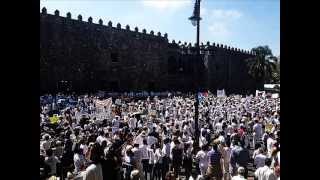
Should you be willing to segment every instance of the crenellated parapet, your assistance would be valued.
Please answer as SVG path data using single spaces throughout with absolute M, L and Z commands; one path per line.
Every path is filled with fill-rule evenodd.
M 87 21 L 83 21 L 83 18 L 81 14 L 77 15 L 77 19 L 72 19 L 72 15 L 69 11 L 65 17 L 60 16 L 59 10 L 55 10 L 53 14 L 48 14 L 47 9 L 43 7 L 40 14 L 42 18 L 51 18 L 55 21 L 64 22 L 68 23 L 72 22 L 76 22 L 84 24 L 84 26 L 92 26 L 93 28 L 110 30 L 119 31 L 122 33 L 126 33 L 130 34 L 131 33 L 140 34 L 138 35 L 142 38 L 162 39 L 163 41 L 168 42 L 168 48 L 175 48 L 180 49 L 187 52 L 194 53 L 196 49 L 196 44 L 186 43 L 188 42 L 181 43 L 181 41 L 176 42 L 174 39 L 170 43 L 168 40 L 168 34 L 166 33 L 163 34 L 160 32 L 155 33 L 152 29 L 148 33 L 146 29 L 143 28 L 141 32 L 139 32 L 139 28 L 135 27 L 132 31 L 129 24 L 124 27 L 119 23 L 114 26 L 113 22 L 109 20 L 105 26 L 102 21 L 104 20 L 100 19 L 95 23 L 93 18 L 91 17 L 88 18 Z M 224 44 L 214 43 L 216 42 L 210 43 L 209 41 L 205 43 L 201 42 L 199 46 L 200 46 L 201 54 L 205 53 L 207 51 L 211 52 L 218 51 L 224 51 L 232 53 L 251 55 L 254 55 L 254 53 L 250 51 L 237 48 L 228 46 Z
M 233 47 L 228 46 L 223 44 L 215 43 L 211 43 L 208 41 L 204 44 L 202 41 L 199 45 L 201 54 L 203 54 L 207 51 L 209 51 L 209 54 L 213 53 L 215 51 L 223 51 L 238 54 L 254 55 L 253 53 L 247 50 L 245 50 Z M 169 47 L 174 48 L 178 48 L 185 51 L 189 49 L 189 50 L 191 50 L 186 52 L 195 53 L 196 48 L 196 44 L 186 43 L 188 42 L 181 43 L 180 40 L 177 44 L 175 40 L 171 40 L 173 41 L 169 42 Z
M 67 13 L 65 17 L 61 16 L 59 10 L 55 10 L 53 14 L 48 14 L 47 9 L 43 7 L 40 14 L 40 18 L 44 19 L 46 18 L 55 21 L 59 18 L 59 22 L 66 22 L 83 23 L 85 27 L 85 25 L 99 28 L 99 29 L 104 28 L 107 30 L 111 30 L 120 31 L 123 33 L 128 33 L 128 34 L 132 33 L 136 33 L 140 34 L 142 38 L 162 39 L 164 41 L 168 41 L 168 37 L 167 33 L 162 34 L 161 32 L 155 33 L 152 29 L 148 34 L 146 29 L 142 29 L 140 33 L 138 27 L 136 27 L 132 30 L 131 30 L 129 25 L 126 25 L 124 28 L 120 23 L 116 23 L 116 27 L 115 25 L 114 27 L 112 21 L 107 21 L 109 22 L 105 25 L 103 24 L 103 20 L 99 18 L 98 22 L 94 22 L 94 18 L 90 17 L 86 20 L 88 21 L 84 21 L 82 16 L 80 13 L 77 17 L 77 19 L 72 19 L 72 16 L 70 12 Z

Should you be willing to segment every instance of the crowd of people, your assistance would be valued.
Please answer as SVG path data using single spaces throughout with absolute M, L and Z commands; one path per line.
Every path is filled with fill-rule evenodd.
M 249 96 L 233 95 L 218 97 L 210 93 L 201 97 L 199 105 L 199 139 L 195 139 L 195 96 L 184 94 L 177 96 L 138 98 L 118 97 L 119 101 L 114 98 L 110 107 L 99 107 L 96 102 L 104 100 L 108 97 L 99 97 L 91 95 L 45 95 L 40 97 L 40 130 L 40 175 L 42 179 L 60 179 L 107 180 L 138 179 L 142 180 L 155 179 L 177 179 L 198 180 L 202 179 L 233 180 L 239 180 L 248 179 L 249 165 L 252 161 L 254 170 L 253 175 L 256 180 L 273 180 L 280 179 L 280 98 L 274 98 L 262 96 Z

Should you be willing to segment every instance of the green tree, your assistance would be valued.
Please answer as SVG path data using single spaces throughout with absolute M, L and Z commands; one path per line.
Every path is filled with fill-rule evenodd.
M 276 84 L 280 83 L 280 58 L 279 56 L 275 62 L 276 68 L 273 73 L 272 76 L 273 83 L 277 83 Z
M 272 53 L 271 49 L 267 46 L 259 46 L 251 50 L 255 56 L 251 58 L 247 59 L 247 62 L 249 73 L 254 79 L 259 87 L 263 87 L 263 84 L 272 82 L 272 76 L 276 69 L 276 65 L 275 62 L 277 59 Z

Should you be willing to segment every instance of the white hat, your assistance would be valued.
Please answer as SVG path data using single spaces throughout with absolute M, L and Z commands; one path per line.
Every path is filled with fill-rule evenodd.
M 73 178 L 73 174 L 70 172 L 67 173 L 67 178 L 71 178 L 69 179 Z
M 237 171 L 238 171 L 239 174 L 242 173 L 246 172 L 245 171 L 244 167 L 242 167 L 240 166 Z

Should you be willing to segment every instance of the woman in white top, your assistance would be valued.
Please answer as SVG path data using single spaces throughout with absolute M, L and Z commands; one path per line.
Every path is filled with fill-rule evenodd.
M 208 168 L 209 159 L 207 155 L 207 146 L 205 145 L 206 146 L 202 146 L 200 151 L 197 153 L 196 158 L 197 159 L 199 160 L 199 166 L 201 173 L 201 175 L 205 175 Z

